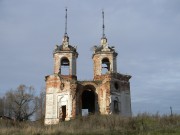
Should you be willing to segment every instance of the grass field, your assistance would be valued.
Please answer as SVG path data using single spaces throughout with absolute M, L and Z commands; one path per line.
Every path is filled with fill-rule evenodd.
M 43 125 L 43 121 L 33 122 L 22 122 L 20 123 L 7 120 L 0 120 L 0 134 L 13 135 L 27 135 L 31 134 L 36 135 L 180 135 L 180 115 L 166 116 L 153 115 L 145 114 L 141 114 L 135 117 L 129 117 L 129 118 L 116 115 L 93 115 L 86 117 L 79 117 L 73 120 L 66 122 L 62 122 L 58 125 L 46 126 Z

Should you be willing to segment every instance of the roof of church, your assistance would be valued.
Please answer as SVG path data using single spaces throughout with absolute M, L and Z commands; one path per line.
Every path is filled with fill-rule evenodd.
M 69 47 L 65 47 L 62 45 L 58 46 L 57 44 L 54 50 L 54 53 L 58 52 L 67 51 L 71 51 L 76 52 L 76 48 L 70 45 L 67 46 Z
M 115 52 L 114 48 L 108 46 L 105 51 L 103 46 L 94 46 L 94 49 L 95 53 L 100 52 Z

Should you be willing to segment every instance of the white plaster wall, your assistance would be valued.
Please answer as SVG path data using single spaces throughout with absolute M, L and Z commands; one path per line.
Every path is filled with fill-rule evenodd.
M 59 119 L 57 119 L 57 115 L 56 111 L 57 113 L 57 107 L 56 109 L 57 104 L 57 100 L 56 95 L 57 89 L 50 88 L 52 89 L 49 90 L 53 93 L 46 93 L 46 106 L 45 119 L 45 123 L 46 125 L 53 124 L 57 124 L 59 121 Z
M 115 112 L 114 111 L 114 100 L 118 101 L 118 106 L 119 114 L 121 114 L 122 107 L 121 106 L 122 102 L 121 104 L 121 95 L 118 93 L 111 95 L 111 102 L 110 100 L 111 104 L 110 109 L 111 109 L 111 113 Z
M 52 118 L 53 113 L 52 109 L 53 111 L 53 94 L 46 94 L 46 107 L 45 118 Z
M 126 102 L 125 100 L 126 106 L 126 114 L 127 116 L 131 116 L 132 115 L 131 108 L 131 103 L 130 94 L 128 93 L 125 94 L 125 98 Z
M 51 119 L 45 118 L 45 123 L 44 121 L 45 125 L 47 125 L 58 124 L 59 123 L 59 119 Z
M 127 93 L 123 91 L 120 93 L 115 93 L 111 94 L 111 113 L 113 113 L 114 109 L 114 100 L 117 100 L 118 99 L 119 114 L 123 115 L 124 116 L 129 116 L 133 115 L 131 113 L 131 101 L 129 93 Z
M 45 118 L 57 118 L 56 115 L 57 107 L 56 109 L 57 103 L 57 101 L 56 94 L 58 90 L 59 89 L 53 88 L 48 88 L 48 90 L 45 90 L 49 92 L 47 93 L 46 94 L 46 107 Z
M 124 91 L 121 92 L 121 98 L 122 96 L 121 100 L 122 106 L 122 115 L 127 116 L 131 116 L 131 101 L 129 93 L 127 93 Z
M 64 120 L 69 120 L 72 116 L 72 96 L 71 96 L 69 91 L 67 92 L 65 92 L 57 94 L 57 100 L 58 102 L 57 109 L 58 107 L 57 112 L 57 118 L 59 118 L 59 109 L 64 105 L 66 105 L 66 119 Z
M 72 96 L 71 96 L 69 91 L 71 90 L 65 90 L 65 91 L 61 93 L 57 93 L 58 91 L 57 89 L 53 88 L 49 88 L 49 91 L 52 93 L 46 93 L 46 106 L 45 119 L 45 123 L 46 125 L 51 124 L 55 124 L 59 123 L 59 109 L 62 105 L 66 105 L 66 119 L 64 120 L 69 120 L 72 116 Z

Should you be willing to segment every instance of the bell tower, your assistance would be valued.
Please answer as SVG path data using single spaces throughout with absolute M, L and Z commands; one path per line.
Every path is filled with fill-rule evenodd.
M 52 75 L 49 75 L 45 77 L 46 85 L 46 99 L 45 120 L 45 124 L 56 124 L 60 122 L 60 121 L 69 120 L 74 117 L 75 117 L 76 113 L 76 100 L 75 93 L 77 86 L 76 64 L 76 59 L 77 61 L 78 54 L 75 47 L 69 44 L 69 37 L 67 33 L 67 7 L 65 10 L 65 31 L 61 45 L 56 45 L 54 51 L 53 50 L 54 67 L 54 71 Z
M 69 38 L 67 32 L 67 10 L 66 8 L 65 23 L 65 32 L 63 38 L 62 44 L 60 46 L 56 45 L 53 55 L 54 59 L 54 74 L 57 74 L 61 76 L 62 77 L 76 77 L 76 60 L 78 56 L 78 54 L 76 50 L 76 47 L 73 46 L 69 44 Z
M 104 11 L 102 11 L 102 21 L 103 19 L 102 32 L 103 30 L 102 35 L 101 42 L 99 46 L 94 46 L 94 52 L 92 56 L 94 67 L 94 80 L 96 80 L 100 77 L 106 74 L 115 73 L 117 72 L 117 69 L 116 58 L 118 54 L 115 52 L 114 47 L 110 47 L 108 44 L 107 39 L 105 35 L 105 31 L 104 18 Z

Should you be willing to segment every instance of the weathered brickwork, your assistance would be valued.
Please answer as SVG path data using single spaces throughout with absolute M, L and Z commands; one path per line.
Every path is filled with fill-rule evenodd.
M 76 61 L 78 54 L 75 47 L 69 45 L 69 38 L 66 34 L 63 38 L 62 45 L 56 47 L 53 54 L 54 60 L 54 71 L 53 75 L 45 76 L 46 86 L 46 100 L 45 123 L 46 125 L 55 124 L 65 120 L 69 120 L 74 118 L 79 115 L 85 115 L 84 111 L 90 114 L 98 113 L 103 114 L 110 114 L 114 113 L 126 116 L 131 116 L 131 107 L 130 88 L 130 84 L 129 80 L 132 76 L 117 73 L 117 65 L 116 60 L 117 54 L 113 47 L 109 47 L 106 38 L 101 38 L 101 45 L 94 47 L 94 52 L 92 56 L 93 61 L 94 75 L 93 79 L 89 81 L 78 81 L 76 73 Z M 63 74 L 63 68 L 67 68 L 68 74 Z

